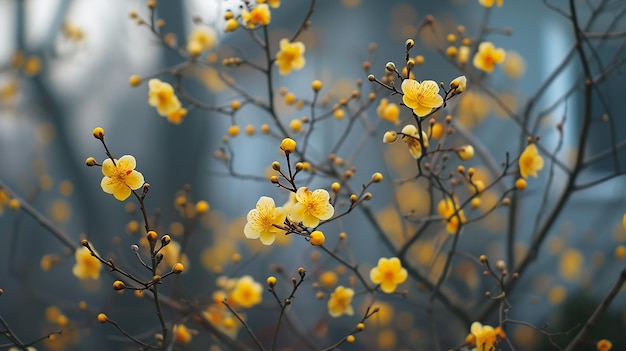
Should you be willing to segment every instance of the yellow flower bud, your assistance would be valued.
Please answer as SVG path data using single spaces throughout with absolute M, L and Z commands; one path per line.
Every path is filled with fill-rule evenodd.
M 365 326 L 364 327 L 364 323 L 358 323 L 356 327 L 356 330 L 361 331 L 363 330 Z
M 100 140 L 104 139 L 104 135 L 105 135 L 104 129 L 100 127 L 97 127 L 93 129 L 93 135 L 96 139 L 100 139 Z
M 383 179 L 383 175 L 381 173 L 377 172 L 372 175 L 371 180 L 372 183 L 378 183 L 382 181 Z
M 271 288 L 272 288 L 276 285 L 277 281 L 277 278 L 273 276 L 269 276 L 266 280 L 266 284 Z
M 196 203 L 196 211 L 198 214 L 202 214 L 208 212 L 210 207 L 207 201 L 201 200 Z
M 315 231 L 310 234 L 310 243 L 314 246 L 320 246 L 324 244 L 325 240 L 325 235 L 320 231 Z
M 384 134 L 383 138 L 383 142 L 387 144 L 389 144 L 395 142 L 397 139 L 397 133 L 394 131 L 388 131 Z
M 17 211 L 20 207 L 21 205 L 19 200 L 15 198 L 13 198 L 9 200 L 9 208 L 14 211 Z
M 322 87 L 322 82 L 319 80 L 314 80 L 312 83 L 312 89 L 316 92 L 320 91 Z
M 225 24 L 224 31 L 227 32 L 232 32 L 238 29 L 239 25 L 238 21 L 234 18 L 228 18 Z M 226 12 L 229 13 L 232 15 L 232 12 Z
M 119 280 L 115 280 L 113 284 L 113 288 L 118 291 L 120 291 L 124 289 L 125 287 L 125 283 Z
M 97 165 L 97 162 L 94 157 L 88 157 L 85 162 L 86 165 L 90 167 Z
M 99 313 L 97 317 L 98 322 L 101 323 L 106 323 L 108 320 L 107 316 L 103 313 Z
M 183 272 L 184 272 L 184 266 L 181 262 L 177 263 L 172 267 L 172 272 L 175 274 L 179 274 Z
M 474 155 L 474 148 L 470 145 L 466 145 L 457 150 L 457 154 L 461 160 L 467 161 L 467 160 L 471 159 Z
M 148 231 L 147 235 L 147 239 L 151 242 L 155 242 L 156 240 L 158 235 L 157 234 L 155 231 Z
M 355 342 L 355 336 L 353 335 L 348 335 L 346 338 L 346 342 L 351 344 Z
M 280 149 L 284 151 L 286 153 L 291 153 L 295 151 L 296 147 L 296 143 L 293 139 L 289 138 L 285 138 L 281 141 L 280 148 Z
M 521 178 L 520 178 L 516 180 L 515 184 L 515 188 L 518 190 L 525 190 L 527 186 L 527 183 L 525 179 Z
M 335 193 L 337 193 L 339 192 L 341 187 L 340 183 L 337 182 L 333 182 L 331 186 L 331 190 Z
M 231 125 L 228 129 L 228 135 L 232 137 L 236 137 L 239 133 L 240 131 L 240 127 L 237 125 Z
M 290 127 L 293 132 L 297 133 L 301 131 L 302 129 L 302 121 L 299 119 L 293 119 L 290 123 Z
M 455 94 L 457 94 L 461 93 L 465 90 L 467 81 L 466 77 L 464 75 L 458 77 L 454 79 L 450 82 L 450 90 L 454 90 Z

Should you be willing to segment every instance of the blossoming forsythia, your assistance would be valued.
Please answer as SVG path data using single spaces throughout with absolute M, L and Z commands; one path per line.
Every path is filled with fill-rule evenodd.
M 105 193 L 113 194 L 116 199 L 122 201 L 126 200 L 130 195 L 132 190 L 139 189 L 144 183 L 144 178 L 142 174 L 135 170 L 136 165 L 136 161 L 134 157 L 130 155 L 125 155 L 118 159 L 113 160 L 109 159 L 104 160 L 102 166 L 102 172 L 104 176 L 101 182 L 101 187 Z
M 72 271 L 75 276 L 80 279 L 98 279 L 101 266 L 101 262 L 99 260 L 92 256 L 90 251 L 86 247 L 82 247 L 75 250 L 75 255 L 76 263 L 73 267 Z
M 401 266 L 400 260 L 396 257 L 391 258 L 380 258 L 376 267 L 372 268 L 370 272 L 370 280 L 376 284 L 380 284 L 381 290 L 386 293 L 393 293 L 398 285 L 404 282 L 407 278 L 407 270 Z
M 157 113 L 162 116 L 166 117 L 172 112 L 179 110 L 181 108 L 181 104 L 178 98 L 175 94 L 173 87 L 168 82 L 163 82 L 157 79 L 150 79 L 148 83 L 149 89 L 149 104 L 157 109 Z
M 288 75 L 293 70 L 299 70 L 303 68 L 305 64 L 304 54 L 306 49 L 304 44 L 301 42 L 291 42 L 287 39 L 282 39 L 280 42 L 280 50 L 277 54 L 275 64 L 278 65 L 280 75 Z
M 526 179 L 530 175 L 537 178 L 537 172 L 541 170 L 544 165 L 544 161 L 542 157 L 538 152 L 537 148 L 535 144 L 529 144 L 522 153 L 519 159 L 520 174 Z
M 297 202 L 293 205 L 290 214 L 290 218 L 297 222 L 301 222 L 308 227 L 318 227 L 320 220 L 326 220 L 332 217 L 334 213 L 334 208 L 329 202 L 330 196 L 327 190 L 321 189 L 317 189 L 312 192 L 306 187 L 300 187 L 296 193 L 296 198 Z
M 490 73 L 492 72 L 496 64 L 502 63 L 505 59 L 506 53 L 503 48 L 495 48 L 491 42 L 481 42 L 478 48 L 478 51 L 475 55 L 473 59 L 473 63 L 475 67 L 483 71 Z
M 329 314 L 333 317 L 338 317 L 344 314 L 351 316 L 355 313 L 351 304 L 354 294 L 354 290 L 350 288 L 346 288 L 340 285 L 331 293 L 330 298 L 327 304 Z
M 411 108 L 416 115 L 420 117 L 424 116 L 431 112 L 435 108 L 440 107 L 443 103 L 443 99 L 441 95 L 439 95 L 439 85 L 434 81 L 430 80 L 426 80 L 420 83 L 418 81 L 411 79 L 405 79 L 401 86 L 403 94 L 403 102 L 407 107 Z
M 275 240 L 276 233 L 281 232 L 281 230 L 275 226 L 283 226 L 286 216 L 285 210 L 281 207 L 276 207 L 273 198 L 262 196 L 258 201 L 255 209 L 250 210 L 247 215 L 247 222 L 244 228 L 244 233 L 247 238 L 252 239 L 259 238 L 264 245 L 271 245 Z

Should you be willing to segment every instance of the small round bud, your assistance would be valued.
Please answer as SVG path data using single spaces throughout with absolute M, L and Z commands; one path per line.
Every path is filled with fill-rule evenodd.
M 131 75 L 129 78 L 129 84 L 130 86 L 135 87 L 139 86 L 142 82 L 142 80 L 140 76 L 138 75 Z
M 383 137 L 383 142 L 387 144 L 389 144 L 395 142 L 397 139 L 397 133 L 394 131 L 386 131 Z
M 147 236 L 146 234 L 147 239 L 151 242 L 155 242 L 158 236 L 158 234 L 154 231 L 148 231 Z
M 356 327 L 357 332 L 358 331 L 360 331 L 364 330 L 364 323 L 358 323 Z
M 320 91 L 322 87 L 322 82 L 319 80 L 314 80 L 312 83 L 312 89 L 316 92 Z
M 344 232 L 340 232 L 339 234 L 339 238 L 340 240 L 344 240 L 347 239 L 347 234 Z
M 383 179 L 383 175 L 381 173 L 377 172 L 372 175 L 371 180 L 372 183 L 378 183 L 382 181 Z
M 355 336 L 353 335 L 348 335 L 346 338 L 346 342 L 351 344 L 355 342 Z
M 367 77 L 370 82 L 372 82 L 376 80 L 375 76 L 373 74 L 369 74 L 368 77 Z
M 155 8 L 157 4 L 156 0 L 148 0 L 147 3 L 147 7 L 151 9 L 154 9 Z
M 241 107 L 241 102 L 237 100 L 233 100 L 231 103 L 231 109 L 234 111 L 236 111 L 240 109 Z
M 90 167 L 97 165 L 97 162 L 95 158 L 93 157 L 88 157 L 85 162 L 86 165 Z
M 269 276 L 266 280 L 266 285 L 267 283 L 268 287 L 272 288 L 276 285 L 277 281 L 277 278 L 274 276 Z
M 161 238 L 161 242 L 162 246 L 166 246 L 167 245 L 171 242 L 171 238 L 170 235 L 165 235 Z
M 305 166 L 304 167 L 304 163 L 300 162 L 298 162 L 295 164 L 295 168 L 296 172 L 300 172 L 300 171 L 304 170 Z
M 506 206 L 510 205 L 511 201 L 511 199 L 507 197 L 507 198 L 502 199 L 502 203 L 501 201 L 502 206 Z
M 479 258 L 480 262 L 484 262 L 483 263 L 487 261 L 487 256 L 485 255 L 481 255 Z
M 310 243 L 314 246 L 320 246 L 324 244 L 325 240 L 325 235 L 320 231 L 315 231 L 310 234 Z
M 358 198 L 356 194 L 352 194 L 351 196 L 350 194 L 350 200 L 353 204 L 354 203 L 358 200 Z
M 414 40 L 409 38 L 409 39 L 406 40 L 405 43 L 406 50 L 411 50 L 409 49 L 413 48 L 414 44 L 415 44 Z
M 123 290 L 125 287 L 125 283 L 119 280 L 115 280 L 113 284 L 113 288 L 118 291 Z
M 279 182 L 279 180 L 277 176 L 274 175 L 270 177 L 270 182 L 274 184 L 278 184 Z
M 476 197 L 471 200 L 470 204 L 472 208 L 477 208 L 481 206 L 481 199 L 477 197 Z
M 474 156 L 474 150 L 473 146 L 469 145 L 465 145 L 457 150 L 457 154 L 460 159 L 466 161 L 470 159 Z
M 94 128 L 92 133 L 95 138 L 100 140 L 104 139 L 104 135 L 105 135 L 104 129 L 100 127 L 95 127 L 97 128 Z
M 506 267 L 505 262 L 502 260 L 498 260 L 496 263 L 496 268 L 501 271 L 503 271 Z
M 210 207 L 210 206 L 207 201 L 203 200 L 201 200 L 197 202 L 195 207 L 198 214 L 203 214 L 209 211 Z
M 331 185 L 331 189 L 334 193 L 338 193 L 340 191 L 341 187 L 340 183 L 336 182 L 333 182 Z
M 280 147 L 281 151 L 282 149 L 286 154 L 294 152 L 296 148 L 296 143 L 293 139 L 289 138 L 284 138 L 281 142 Z
M 395 63 L 391 62 L 387 62 L 385 66 L 385 69 L 389 72 L 395 72 L 396 70 L 396 68 Z
M 280 171 L 281 167 L 279 162 L 277 161 L 273 161 L 271 165 L 272 169 L 277 170 L 275 171 Z
M 520 178 L 516 180 L 515 184 L 515 188 L 518 190 L 525 190 L 527 186 L 527 183 L 525 179 L 521 178 Z
M 103 313 L 100 313 L 97 315 L 97 319 L 99 323 L 106 323 L 108 321 L 108 317 Z
M 158 283 L 160 282 L 162 277 L 159 275 L 154 275 L 152 278 L 152 282 L 154 283 Z
M 181 262 L 177 263 L 172 267 L 172 272 L 175 274 L 179 274 L 183 272 L 184 272 L 184 266 Z
M 299 267 L 298 270 L 298 272 L 299 276 L 304 277 L 306 271 L 305 270 L 303 267 Z
M 228 129 L 228 135 L 231 137 L 235 137 L 239 135 L 240 131 L 240 127 L 237 125 L 231 125 Z

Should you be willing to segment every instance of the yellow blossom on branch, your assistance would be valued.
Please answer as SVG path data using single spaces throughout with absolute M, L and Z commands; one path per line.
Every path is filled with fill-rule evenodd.
M 261 284 L 257 282 L 249 275 L 245 275 L 238 279 L 237 280 L 234 287 L 229 295 L 229 301 L 238 306 L 245 308 L 250 308 L 262 301 L 262 294 L 263 288 Z
M 251 10 L 244 9 L 241 15 L 244 25 L 250 28 L 254 28 L 259 26 L 268 25 L 271 21 L 271 13 L 268 4 L 259 4 Z
M 449 234 L 456 234 L 458 229 L 459 223 L 465 223 L 466 221 L 463 210 L 459 208 L 457 199 L 446 198 L 441 200 L 438 204 L 437 209 L 438 214 L 443 217 L 446 224 L 446 228 Z
M 282 75 L 287 75 L 293 70 L 299 70 L 303 68 L 305 64 L 304 54 L 306 49 L 304 44 L 301 42 L 291 42 L 287 39 L 281 39 L 280 44 L 280 50 L 277 54 L 275 63 L 279 68 L 279 73 Z
M 273 199 L 266 196 L 261 196 L 256 205 L 256 208 L 249 211 L 247 215 L 247 222 L 244 228 L 244 233 L 247 238 L 251 239 L 255 239 L 259 238 L 264 245 L 271 245 L 275 240 L 276 234 L 285 232 L 275 226 L 283 226 L 286 216 L 286 211 L 281 207 L 276 207 Z
M 421 83 L 412 79 L 405 79 L 401 86 L 403 94 L 403 103 L 408 107 L 412 109 L 415 114 L 419 117 L 427 115 L 435 108 L 440 107 L 443 103 L 443 99 L 441 95 L 439 95 L 439 85 L 434 81 L 430 80 L 426 80 Z
M 491 42 L 481 42 L 478 48 L 478 51 L 475 55 L 473 59 L 473 63 L 475 67 L 481 70 L 489 73 L 492 72 L 496 64 L 499 64 L 503 62 L 506 56 L 505 50 L 501 48 L 495 48 Z
M 503 3 L 503 0 L 478 0 L 479 3 L 483 6 L 487 8 L 493 7 L 494 3 L 497 4 L 498 7 L 502 7 Z
M 181 324 L 176 324 L 172 327 L 172 331 L 173 337 L 175 342 L 181 344 L 187 344 L 191 342 L 192 338 L 192 331 L 188 329 L 185 325 Z
M 354 294 L 354 290 L 350 288 L 346 288 L 340 285 L 331 293 L 330 298 L 327 304 L 328 311 L 330 316 L 335 318 L 345 314 L 350 316 L 354 314 L 353 308 L 351 304 Z
M 118 159 L 113 160 L 109 159 L 104 160 L 102 164 L 102 172 L 104 176 L 101 182 L 101 186 L 104 192 L 109 194 L 113 194 L 116 199 L 120 201 L 126 200 L 130 195 L 132 190 L 139 189 L 144 183 L 144 178 L 142 174 L 135 170 L 136 165 L 136 161 L 134 157 L 130 155 L 125 155 Z
M 326 220 L 332 217 L 334 213 L 334 208 L 329 202 L 330 197 L 328 191 L 322 189 L 318 189 L 312 192 L 306 187 L 300 187 L 296 193 L 296 198 L 297 202 L 291 207 L 290 218 L 297 222 L 301 222 L 308 227 L 317 227 L 320 220 Z
M 203 52 L 210 50 L 216 45 L 217 41 L 217 35 L 214 29 L 205 25 L 197 26 L 191 31 L 188 40 L 187 49 L 188 53 L 193 56 L 197 56 Z
M 483 325 L 479 322 L 474 322 L 470 327 L 471 332 L 475 338 L 475 346 L 472 351 L 483 351 L 494 350 L 496 349 L 494 345 L 497 341 L 496 336 L 496 332 L 494 328 L 487 325 Z
M 425 132 L 423 130 L 421 136 L 421 142 L 420 140 L 418 128 L 416 126 L 409 124 L 404 127 L 401 132 L 404 134 L 402 138 L 409 150 L 409 152 L 414 159 L 419 159 L 422 155 L 422 145 L 424 148 L 428 147 L 428 138 Z
M 157 109 L 158 114 L 162 116 L 168 116 L 170 113 L 181 109 L 181 104 L 178 98 L 175 94 L 173 87 L 168 82 L 163 82 L 157 79 L 150 79 L 148 83 L 149 87 L 149 98 L 148 103 Z
M 370 272 L 370 280 L 376 284 L 380 284 L 381 290 L 386 293 L 389 294 L 394 292 L 398 284 L 402 283 L 406 280 L 408 275 L 406 269 L 402 267 L 399 258 L 395 257 L 390 258 L 380 258 L 376 267 L 372 268 Z
M 396 125 L 400 123 L 399 117 L 400 113 L 400 109 L 397 103 L 389 103 L 387 98 L 382 98 L 377 109 L 377 113 L 380 118 L 386 121 L 396 124 Z
M 101 266 L 101 262 L 97 258 L 92 256 L 90 251 L 85 247 L 81 247 L 75 250 L 75 255 L 76 263 L 73 267 L 72 272 L 78 278 L 83 280 L 88 279 L 98 279 L 100 271 Z
M 537 178 L 537 172 L 541 170 L 544 165 L 544 161 L 542 157 L 538 152 L 537 148 L 535 144 L 529 144 L 525 149 L 520 156 L 519 161 L 520 173 L 522 177 L 526 178 L 530 175 Z

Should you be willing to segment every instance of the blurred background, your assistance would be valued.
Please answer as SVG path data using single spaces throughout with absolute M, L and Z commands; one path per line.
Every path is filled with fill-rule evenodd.
M 143 0 L 2 0 L 0 10 L 0 180 L 78 243 L 83 236 L 89 239 L 103 256 L 112 255 L 131 267 L 135 262 L 128 247 L 144 236 L 142 230 L 132 230 L 131 222 L 140 220 L 136 212 L 100 190 L 101 170 L 83 165 L 89 155 L 104 160 L 104 149 L 90 133 L 96 125 L 105 128 L 107 143 L 114 155 L 132 154 L 151 188 L 146 203 L 151 214 L 158 215 L 159 232 L 181 233 L 186 225 L 174 201 L 187 184 L 193 201 L 208 200 L 212 209 L 185 238 L 189 267 L 171 294 L 201 301 L 209 299 L 219 275 L 250 274 L 262 283 L 273 265 L 281 265 L 289 277 L 301 266 L 318 273 L 336 264 L 314 262 L 310 245 L 299 237 L 272 248 L 259 247 L 242 236 L 245 216 L 261 195 L 273 196 L 280 205 L 288 196 L 267 181 L 233 176 L 214 155 L 233 120 L 208 110 L 194 109 L 179 126 L 169 123 L 147 104 L 147 84 L 132 88 L 127 81 L 132 74 L 174 82 L 162 69 L 180 63 L 182 59 L 162 45 L 145 26 L 139 26 L 127 15 L 133 10 L 146 19 L 149 13 Z M 412 54 L 424 56 L 425 64 L 415 69 L 416 78 L 448 82 L 463 73 L 444 55 L 446 35 L 463 24 L 469 37 L 478 36 L 481 22 L 488 18 L 486 38 L 507 51 L 508 58 L 519 57 L 515 70 L 498 69 L 484 80 L 511 111 L 521 115 L 527 101 L 547 79 L 551 82 L 533 107 L 533 126 L 548 151 L 560 147 L 559 158 L 568 166 L 580 132 L 581 88 L 577 88 L 560 104 L 555 104 L 581 77 L 580 65 L 573 59 L 555 78 L 548 78 L 567 56 L 574 40 L 570 22 L 556 11 L 547 9 L 542 1 L 504 1 L 504 6 L 487 11 L 474 0 L 434 1 L 317 0 L 311 26 L 300 38 L 306 45 L 306 67 L 285 77 L 276 75 L 275 87 L 283 86 L 303 99 L 310 99 L 310 81 L 320 78 L 330 99 L 348 96 L 361 78 L 364 92 L 374 91 L 361 64 L 371 58 L 372 73 L 382 76 L 387 60 L 402 66 L 406 38 L 417 39 Z M 98 281 L 83 282 L 70 273 L 75 260 L 67 248 L 23 212 L 15 212 L 0 204 L 0 289 L 0 315 L 23 340 L 33 340 L 53 330 L 64 329 L 64 343 L 38 343 L 37 349 L 105 349 L 136 348 L 109 326 L 96 325 L 95 313 L 105 311 L 138 335 L 150 336 L 158 327 L 150 302 L 137 303 L 131 293 L 119 298 L 110 286 L 114 278 L 104 273 Z M 625 266 L 613 252 L 626 241 L 621 219 L 625 209 L 623 176 L 576 193 L 552 229 L 539 258 L 511 296 L 511 318 L 542 326 L 549 323 L 548 331 L 566 331 L 585 320 Z M 395 126 L 377 119 L 375 105 L 364 114 L 371 124 L 357 124 L 339 154 L 358 170 L 354 183 L 356 190 L 378 170 L 390 181 L 371 189 L 375 200 L 369 206 L 392 235 L 402 218 L 384 217 L 385 209 L 420 211 L 414 200 L 425 193 L 418 185 L 399 188 L 391 180 L 403 179 L 415 171 L 407 161 L 381 142 L 383 133 Z M 489 150 L 497 164 L 520 152 L 520 129 L 483 91 L 473 90 L 470 78 L 466 101 L 451 101 L 459 127 L 468 131 Z M 238 10 L 240 1 L 159 1 L 157 15 L 165 20 L 164 31 L 174 33 L 183 44 L 197 17 L 218 29 L 220 45 L 217 56 L 244 55 L 252 60 L 262 58 L 249 37 L 240 31 L 225 35 L 222 16 L 226 9 Z M 392 318 L 377 320 L 378 330 L 362 342 L 377 342 L 377 349 L 429 349 L 427 294 L 414 285 L 405 284 L 411 297 L 380 296 Z M 623 70 L 614 70 L 596 92 L 588 155 L 601 153 L 626 137 L 624 120 L 618 118 Z M 229 141 L 236 173 L 265 179 L 272 160 L 283 160 L 274 137 L 258 133 L 251 137 L 243 133 Z M 341 230 L 350 236 L 349 255 L 366 273 L 379 258 L 394 254 L 378 243 L 362 212 L 356 212 L 325 230 L 332 244 Z M 519 215 L 517 248 L 522 253 L 539 217 L 537 204 L 553 205 L 564 186 L 562 171 L 556 168 L 553 181 L 547 186 L 548 162 L 538 180 L 531 179 Z M 326 308 L 323 302 L 315 301 L 313 289 L 303 289 L 293 306 L 296 328 L 314 331 L 320 346 L 332 343 L 356 322 L 347 316 L 324 324 L 311 312 Z M 508 212 L 503 209 L 466 229 L 461 251 L 506 260 L 503 240 Z M 208 69 L 184 80 L 186 89 L 199 101 L 220 106 L 228 104 L 239 95 L 221 83 L 216 70 Z M 494 284 L 481 279 L 479 268 L 460 265 L 447 289 L 458 290 L 459 301 L 477 314 L 485 292 Z M 270 34 L 272 48 L 300 26 L 309 2 L 285 0 L 273 13 Z M 588 19 L 594 7 L 604 3 L 607 13 L 590 25 L 589 32 L 626 31 L 621 2 L 592 1 L 580 6 L 580 19 Z M 618 336 L 626 324 L 624 295 L 619 295 L 591 339 L 612 336 L 617 349 L 626 348 Z M 323 123 L 311 139 L 311 153 L 323 160 L 346 125 L 346 120 Z M 449 312 L 437 305 L 444 349 L 461 345 L 470 327 L 459 320 L 445 321 Z M 617 152 L 585 167 L 581 180 L 598 179 L 621 170 L 626 154 Z M 546 349 L 547 337 L 529 328 L 510 328 L 511 341 L 521 350 Z M 615 61 L 624 63 L 624 39 L 617 38 L 597 47 L 597 73 Z M 266 84 L 253 70 L 226 71 L 254 97 L 266 98 Z M 264 314 L 276 312 L 270 300 L 248 315 L 252 328 L 271 335 Z M 236 117 L 239 126 L 268 124 L 268 115 L 248 105 Z M 309 112 L 278 103 L 282 121 L 298 118 Z M 435 16 L 434 30 L 416 38 L 418 26 L 427 14 Z M 50 320 L 52 305 L 70 318 L 70 328 Z M 312 176 L 304 179 L 312 187 L 329 187 L 330 180 Z M 199 334 L 200 343 L 189 344 L 186 349 L 204 349 L 213 339 Z M 435 269 L 437 258 L 424 259 L 424 273 Z M 567 115 L 562 139 L 555 127 Z M 232 264 L 231 255 L 241 252 L 244 263 Z M 497 316 L 493 313 L 485 324 L 497 325 Z M 472 161 L 478 169 L 485 161 L 477 157 Z M 414 253 L 417 263 L 424 252 L 420 248 Z M 79 301 L 87 302 L 87 311 L 79 309 Z M 462 133 L 453 140 L 467 143 Z M 378 46 L 370 58 L 371 42 Z M 610 115 L 611 123 L 603 122 L 603 115 Z M 566 8 L 565 1 L 554 5 Z M 355 309 L 365 301 L 355 301 Z

